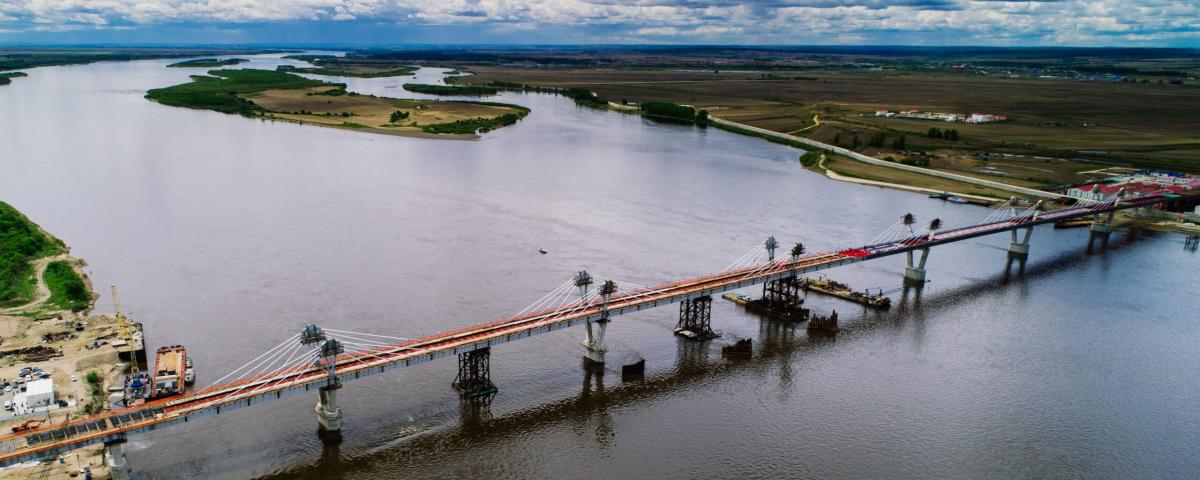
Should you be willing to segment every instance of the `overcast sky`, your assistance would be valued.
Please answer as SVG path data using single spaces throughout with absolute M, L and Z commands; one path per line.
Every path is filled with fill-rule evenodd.
M 1200 0 L 1046 0 L 1036 1 L 960 0 L 638 0 L 29 0 L 0 0 L 0 44 L 100 43 L 233 44 L 283 43 L 376 45 L 478 43 L 549 44 L 666 43 L 673 44 L 835 44 L 1157 46 L 1200 48 Z

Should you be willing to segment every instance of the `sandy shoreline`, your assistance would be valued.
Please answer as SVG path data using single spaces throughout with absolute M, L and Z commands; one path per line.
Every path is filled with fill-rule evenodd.
M 929 194 L 937 194 L 944 193 L 944 191 L 900 184 L 871 180 L 863 179 L 841 175 L 825 166 L 826 155 L 822 154 L 816 169 L 830 179 L 840 181 L 865 185 L 869 185 L 906 191 Z M 996 198 L 953 192 L 948 193 L 959 196 L 965 199 L 971 199 L 993 203 L 1000 202 Z
M 449 140 L 472 141 L 482 139 L 479 134 L 446 134 L 430 133 L 418 130 L 389 129 L 372 127 L 360 128 L 349 127 L 336 124 L 328 124 L 316 122 L 311 122 L 269 114 L 262 117 L 262 119 L 302 125 L 308 125 L 349 131 L 371 133 L 384 135 L 441 140 Z

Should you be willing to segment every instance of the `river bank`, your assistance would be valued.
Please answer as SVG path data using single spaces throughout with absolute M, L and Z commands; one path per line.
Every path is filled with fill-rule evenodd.
M 83 270 L 84 262 L 70 255 L 67 245 L 29 221 L 25 228 L 34 230 L 48 242 L 61 246 L 61 251 L 32 261 L 34 292 L 27 303 L 0 309 L 0 397 L 6 408 L 0 414 L 0 432 L 15 428 L 47 428 L 88 413 L 108 408 L 107 386 L 116 385 L 119 392 L 125 388 L 121 376 L 128 371 L 129 364 L 122 362 L 115 345 L 120 345 L 121 318 L 90 315 L 97 298 L 89 275 Z M 90 447 L 77 450 L 44 462 L 30 462 L 0 471 L 0 479 L 41 478 L 52 475 L 80 474 L 85 467 L 95 475 L 104 475 L 102 448 Z M 53 386 L 49 403 L 28 398 L 25 392 L 31 382 L 48 378 Z M 9 222 L 5 229 L 17 228 Z
M 822 154 L 819 163 L 813 168 L 817 171 L 824 174 L 828 178 L 838 181 L 867 185 L 926 194 L 934 194 L 949 193 L 966 199 L 970 199 L 987 204 L 997 203 L 1001 201 L 994 197 L 941 190 L 875 180 L 871 180 L 847 175 L 843 175 L 827 167 L 827 154 Z

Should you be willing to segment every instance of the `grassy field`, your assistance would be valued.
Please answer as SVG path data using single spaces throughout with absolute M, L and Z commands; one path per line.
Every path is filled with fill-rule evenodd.
M 210 68 L 233 65 L 247 62 L 250 60 L 239 58 L 233 58 L 221 60 L 216 58 L 203 58 L 184 61 L 167 65 L 167 67 L 176 68 L 195 68 L 199 67 Z
M 474 125 L 486 131 L 515 122 L 527 114 L 529 110 L 518 106 L 484 102 L 471 102 L 412 100 L 348 94 L 330 95 L 327 86 L 297 90 L 270 90 L 242 95 L 243 100 L 252 102 L 265 110 L 264 117 L 325 126 L 370 131 L 376 133 L 448 133 L 471 134 L 477 129 L 466 127 Z M 395 112 L 402 112 L 404 117 L 393 120 Z
M 77 311 L 85 309 L 90 303 L 90 295 L 83 279 L 75 270 L 69 261 L 59 260 L 48 264 L 44 274 L 44 280 L 51 293 L 50 299 L 46 302 L 45 306 L 54 309 Z
M 843 157 L 835 156 L 826 160 L 824 167 L 838 174 L 849 177 L 910 186 L 938 191 L 943 191 L 1002 199 L 1006 199 L 1014 195 L 1012 192 L 911 172 L 877 166 Z
M 1195 106 L 1200 105 L 1200 88 L 1190 85 L 957 75 L 908 71 L 775 71 L 771 72 L 692 70 L 580 68 L 539 69 L 473 65 L 475 76 L 462 78 L 463 83 L 511 82 L 559 88 L 584 88 L 615 102 L 669 101 L 708 110 L 712 115 L 780 132 L 801 134 L 829 143 L 838 137 L 847 148 L 855 135 L 863 141 L 878 133 L 885 133 L 889 145 L 897 136 L 905 136 L 910 150 L 919 150 L 946 160 L 933 163 L 960 166 L 965 161 L 987 153 L 1011 154 L 1006 163 L 1021 180 L 1035 179 L 1035 183 L 1069 183 L 1087 178 L 1076 173 L 1113 164 L 1200 172 L 1200 130 L 1194 128 Z M 991 124 L 952 124 L 961 133 L 958 142 L 924 138 L 929 128 L 948 128 L 943 122 L 874 117 L 874 111 L 906 109 L 957 113 L 990 112 L 1007 114 L 1011 121 Z M 862 153 L 908 157 L 908 152 L 886 148 Z M 1046 169 L 1044 158 L 1055 159 L 1057 163 Z M 814 128 L 814 115 L 822 123 Z
M 34 288 L 33 269 L 30 262 L 36 259 L 61 253 L 64 248 L 62 242 L 45 234 L 27 218 L 7 203 L 0 202 L 0 307 L 19 305 L 30 301 Z

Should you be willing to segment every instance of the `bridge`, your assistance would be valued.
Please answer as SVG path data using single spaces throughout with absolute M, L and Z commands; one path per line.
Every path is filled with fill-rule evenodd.
M 778 244 L 772 236 L 719 273 L 648 287 L 594 276 L 583 270 L 522 311 L 506 319 L 414 339 L 309 326 L 208 387 L 169 398 L 0 437 L 0 467 L 53 456 L 84 446 L 102 443 L 109 445 L 109 461 L 116 471 L 125 472 L 122 443 L 128 435 L 160 429 L 316 389 L 319 400 L 313 408 L 323 431 L 338 432 L 342 413 L 337 404 L 337 393 L 344 382 L 453 355 L 459 356 L 459 373 L 453 384 L 466 396 L 484 395 L 496 391 L 488 378 L 490 348 L 504 343 L 576 326 L 585 326 L 584 356 L 590 363 L 605 363 L 605 329 L 612 317 L 680 302 L 679 330 L 690 330 L 701 339 L 707 338 L 711 295 L 762 284 L 764 309 L 784 314 L 794 313 L 798 275 L 906 253 L 905 283 L 918 287 L 925 282 L 925 263 L 931 247 L 1011 231 L 1010 255 L 1025 256 L 1029 251 L 1032 229 L 1037 225 L 1081 218 L 1091 218 L 1090 247 L 1096 240 L 1106 246 L 1115 212 L 1193 198 L 1172 194 L 1151 195 L 1124 200 L 1120 191 L 1106 201 L 1082 203 L 1052 211 L 1040 211 L 1041 202 L 1022 210 L 1012 198 L 976 225 L 945 229 L 937 218 L 919 227 L 911 214 L 907 214 L 866 245 L 808 254 L 800 243 L 776 258 Z

